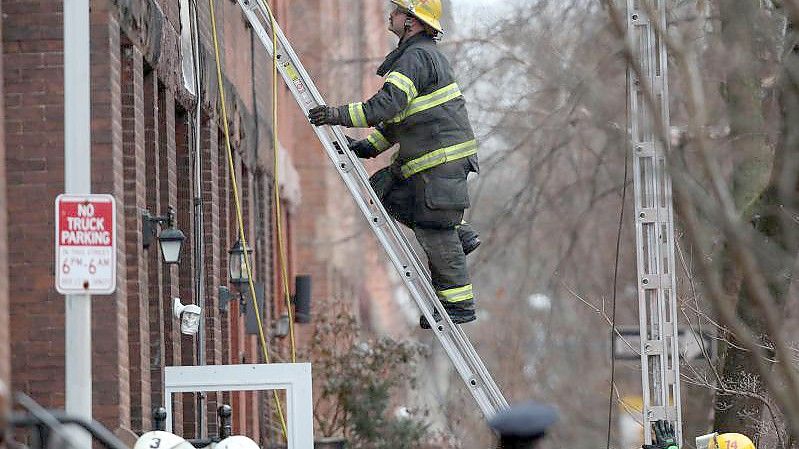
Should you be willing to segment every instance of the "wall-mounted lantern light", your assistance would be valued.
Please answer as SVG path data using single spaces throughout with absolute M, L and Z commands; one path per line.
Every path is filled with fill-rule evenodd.
M 252 264 L 252 257 L 253 250 L 250 248 L 246 248 L 242 245 L 240 240 L 237 240 L 233 246 L 228 252 L 229 256 L 229 280 L 232 284 L 241 285 L 249 282 L 248 274 L 245 263 L 245 252 L 248 262 Z
M 143 247 L 147 248 L 150 246 L 152 239 L 156 234 L 158 225 L 162 225 L 166 224 L 167 228 L 162 230 L 158 236 L 158 239 L 164 264 L 177 264 L 179 261 L 183 242 L 185 241 L 185 236 L 182 231 L 174 226 L 175 213 L 173 207 L 169 205 L 167 215 L 159 217 L 150 215 L 146 209 L 142 214 Z

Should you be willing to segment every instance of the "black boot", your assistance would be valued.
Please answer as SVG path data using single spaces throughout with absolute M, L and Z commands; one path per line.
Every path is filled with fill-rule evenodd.
M 457 303 L 453 303 L 441 302 L 454 324 L 462 324 L 475 321 L 477 317 L 476 316 L 473 301 L 464 301 L 465 304 Z M 423 314 L 420 318 L 420 327 L 423 329 L 432 329 L 428 321 Z M 433 310 L 433 316 L 436 322 L 440 321 L 441 317 L 437 310 Z
M 457 228 L 460 241 L 465 255 L 467 255 L 475 250 L 481 243 L 481 241 L 477 232 L 469 223 L 464 221 Z

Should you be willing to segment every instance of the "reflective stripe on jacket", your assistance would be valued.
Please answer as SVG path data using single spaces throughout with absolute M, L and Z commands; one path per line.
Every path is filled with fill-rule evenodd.
M 377 72 L 386 79 L 381 89 L 367 101 L 341 106 L 339 111 L 347 127 L 375 127 L 376 131 L 367 138 L 378 154 L 396 144 L 400 145 L 397 161 L 405 178 L 441 164 L 466 157 L 472 158 L 472 167 L 476 168 L 477 144 L 469 121 L 464 98 L 455 80 L 451 66 L 446 58 L 439 50 L 434 40 L 423 34 L 418 34 L 401 43 L 386 59 Z

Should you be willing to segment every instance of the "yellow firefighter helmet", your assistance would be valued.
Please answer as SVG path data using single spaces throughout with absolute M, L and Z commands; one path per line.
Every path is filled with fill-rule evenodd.
M 708 445 L 708 449 L 756 449 L 754 444 L 747 436 L 737 433 L 726 433 L 717 435 Z
M 437 31 L 442 32 L 442 27 L 440 22 L 443 10 L 441 0 L 391 0 L 392 3 L 409 12 L 410 14 Z

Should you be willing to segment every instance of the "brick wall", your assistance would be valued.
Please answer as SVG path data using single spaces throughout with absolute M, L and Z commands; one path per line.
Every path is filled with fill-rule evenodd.
M 312 274 L 314 313 L 324 309 L 324 301 L 348 301 L 353 310 L 371 311 L 371 303 L 391 304 L 392 298 L 390 287 L 386 289 L 388 274 L 385 269 L 386 259 L 336 172 L 331 165 L 307 121 L 301 114 L 287 90 L 282 89 L 280 117 L 280 139 L 289 150 L 300 172 L 303 200 L 295 216 L 295 232 L 303 237 L 297 240 L 296 262 L 300 272 Z M 342 104 L 367 99 L 377 91 L 384 81 L 373 73 L 388 51 L 391 42 L 385 25 L 388 17 L 386 2 L 360 2 L 352 0 L 336 0 L 319 4 L 311 2 L 288 2 L 284 16 L 280 20 L 300 57 L 328 104 Z M 364 131 L 347 130 L 352 137 L 365 137 Z M 382 161 L 368 165 L 371 171 L 387 162 Z M 368 277 L 363 274 L 366 266 L 370 267 Z M 381 320 L 390 323 L 393 317 Z
M 160 156 L 158 161 L 160 182 L 159 195 L 161 214 L 165 214 L 169 205 L 177 206 L 177 171 L 175 127 L 175 98 L 170 86 L 161 85 L 159 91 L 158 117 Z M 163 314 L 164 328 L 165 356 L 164 360 L 165 366 L 175 366 L 181 364 L 181 347 L 182 339 L 179 329 L 179 325 L 172 315 L 172 298 L 179 297 L 180 293 L 178 282 L 178 266 L 170 265 L 163 268 L 162 275 L 162 290 L 160 296 L 150 299 L 160 302 Z M 181 395 L 172 398 L 175 409 L 175 428 L 182 433 L 181 425 L 184 421 L 183 416 L 184 410 Z M 185 183 L 191 181 L 187 179 L 180 182 Z M 153 250 L 158 248 L 154 245 Z
M 125 41 L 122 46 L 122 100 L 125 226 L 126 282 L 128 309 L 128 341 L 130 370 L 131 430 L 140 431 L 150 424 L 144 418 L 151 408 L 150 355 L 150 344 L 148 300 L 148 277 L 145 252 L 143 248 L 142 221 L 142 210 L 146 209 L 146 176 L 143 60 L 141 50 Z
M 183 108 L 176 106 L 174 126 L 176 157 L 177 198 L 176 202 L 177 216 L 177 224 L 186 236 L 179 266 L 179 297 L 184 304 L 195 303 L 195 270 L 192 262 L 196 245 L 194 229 L 194 185 L 193 148 L 190 144 L 189 116 Z M 198 435 L 197 420 L 196 394 L 182 394 L 184 415 L 183 424 L 183 435 Z M 181 335 L 178 330 L 175 335 L 181 340 L 180 351 L 180 365 L 188 366 L 197 365 L 197 339 L 192 336 Z M 178 326 L 177 320 L 172 319 L 177 330 Z
M 10 380 L 10 357 L 8 309 L 8 270 L 6 221 L 7 217 L 5 213 L 0 213 L 0 380 L 7 384 Z M 5 179 L 5 149 L 4 122 L 5 118 L 2 95 L 0 98 L 0 179 Z M 4 183 L 0 182 L 0 211 L 5 211 L 7 206 L 5 193 L 6 187 Z M 2 58 L 0 58 L 0 85 L 2 85 Z M 0 55 L 2 55 L 2 42 L 0 42 Z M 2 6 L 0 2 L 0 18 L 2 15 Z M 2 34 L 2 27 L 0 23 L 0 34 Z
M 9 290 L 16 293 L 10 300 L 11 373 L 13 388 L 30 394 L 46 407 L 64 407 L 64 333 L 63 328 L 64 300 L 53 288 L 53 257 L 54 197 L 63 191 L 63 56 L 61 13 L 61 2 L 31 11 L 32 2 L 6 1 L 3 6 L 4 85 L 6 144 L 7 213 L 15 219 L 8 224 Z
M 92 191 L 98 193 L 110 193 L 117 199 L 124 198 L 124 167 L 122 146 L 121 55 L 120 29 L 113 10 L 107 5 L 99 4 L 93 6 L 91 13 L 91 93 Z M 108 297 L 98 296 L 93 301 L 92 309 L 93 393 L 93 416 L 111 429 L 128 429 L 130 425 L 130 406 L 127 305 L 125 241 L 125 204 L 119 204 L 116 220 L 118 224 L 116 238 L 118 255 L 117 262 L 117 291 Z
M 151 429 L 151 407 L 163 405 L 163 367 L 198 363 L 195 339 L 181 335 L 172 313 L 171 297 L 179 297 L 186 303 L 194 301 L 192 250 L 198 246 L 193 230 L 193 149 L 188 111 L 193 111 L 192 98 L 183 87 L 178 39 L 181 30 L 179 0 L 131 0 L 121 12 L 114 0 L 92 0 L 92 191 L 113 194 L 117 201 L 118 282 L 115 294 L 96 298 L 93 304 L 93 356 L 94 416 L 112 430 L 141 432 Z M 0 378 L 12 378 L 14 388 L 30 394 L 47 408 L 64 406 L 64 298 L 53 290 L 53 199 L 63 191 L 63 50 L 62 3 L 42 0 L 7 0 L 2 4 L 5 149 L 0 144 L 0 177 L 4 166 L 8 194 L 5 206 L 0 191 L 0 209 L 8 210 L 8 277 L 5 273 L 3 223 L 0 219 Z M 336 174 L 323 154 L 311 129 L 280 80 L 280 138 L 299 168 L 305 202 L 297 209 L 296 199 L 280 198 L 284 215 L 275 217 L 271 103 L 271 61 L 254 38 L 235 2 L 216 1 L 234 164 L 240 190 L 248 243 L 255 248 L 255 280 L 266 285 L 266 303 L 260 304 L 267 334 L 272 320 L 285 313 L 285 296 L 278 268 L 276 219 L 283 223 L 290 289 L 296 272 L 313 274 L 314 299 L 337 297 L 367 303 L 366 282 L 353 267 L 377 258 L 373 243 L 350 239 L 345 245 L 332 248 L 330 242 L 365 229 Z M 256 336 L 246 334 L 238 300 L 232 301 L 226 313 L 219 310 L 218 286 L 228 284 L 228 250 L 239 237 L 213 61 L 208 4 L 199 1 L 202 52 L 205 56 L 201 86 L 204 96 L 201 126 L 201 158 L 206 339 L 207 363 L 256 363 L 264 360 Z M 372 81 L 362 62 L 343 67 L 336 61 L 387 50 L 368 36 L 335 32 L 386 19 L 379 8 L 371 5 L 356 15 L 334 12 L 359 9 L 355 0 L 339 0 L 321 5 L 310 1 L 279 2 L 277 12 L 306 64 L 328 95 L 338 101 L 361 99 L 380 85 L 379 78 Z M 215 408 L 224 401 L 235 406 L 235 431 L 274 442 L 271 395 L 221 393 L 207 396 L 209 432 L 215 433 Z M 165 216 L 170 205 L 177 209 L 177 225 L 187 236 L 180 266 L 162 265 L 157 239 L 143 248 L 142 211 Z M 175 430 L 191 438 L 196 432 L 196 396 L 186 394 L 173 399 Z M 287 339 L 277 340 L 266 334 L 273 356 L 288 357 Z M 7 309 L 6 278 L 14 294 Z M 4 342 L 10 341 L 10 357 Z
M 150 394 L 152 407 L 161 406 L 165 403 L 163 395 L 163 378 L 162 371 L 165 364 L 166 351 L 165 346 L 165 318 L 163 310 L 157 298 L 162 298 L 163 278 L 162 274 L 164 267 L 159 261 L 157 243 L 153 242 L 145 253 L 145 262 L 147 269 L 147 301 L 150 355 L 149 369 L 151 390 Z M 146 208 L 149 213 L 157 216 L 165 212 L 160 209 L 159 195 L 161 180 L 159 170 L 160 148 L 159 127 L 157 126 L 159 114 L 158 109 L 158 81 L 154 71 L 150 70 L 143 76 L 144 82 L 144 89 L 145 156 Z
M 223 332 L 223 313 L 219 311 L 218 286 L 227 284 L 226 265 L 223 255 L 227 255 L 227 248 L 222 243 L 220 232 L 222 219 L 227 216 L 221 212 L 220 200 L 218 131 L 216 121 L 204 114 L 201 123 L 203 128 L 201 150 L 201 167 L 204 232 L 205 275 L 206 307 L 204 311 L 206 326 L 206 364 L 222 364 L 228 361 L 222 349 L 224 339 Z M 225 401 L 217 393 L 209 393 L 207 403 L 208 434 L 215 434 L 217 430 L 216 409 Z

